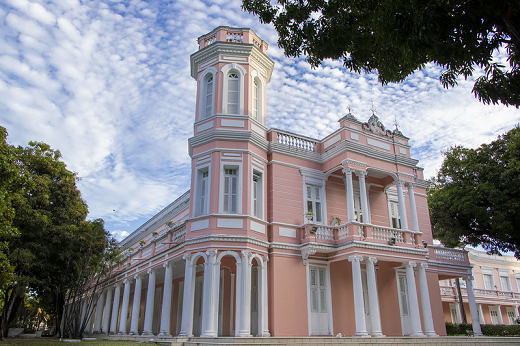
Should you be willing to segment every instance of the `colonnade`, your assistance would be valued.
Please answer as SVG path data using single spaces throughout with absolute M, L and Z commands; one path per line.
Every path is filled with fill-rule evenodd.
M 218 337 L 219 294 L 221 261 L 224 256 L 233 256 L 236 261 L 236 294 L 235 313 L 235 336 L 240 337 L 251 336 L 251 277 L 253 261 L 258 265 L 258 324 L 257 328 L 259 336 L 269 336 L 267 312 L 267 267 L 268 257 L 247 251 L 224 251 L 219 253 L 216 249 L 210 249 L 205 252 L 189 253 L 184 254 L 183 258 L 185 262 L 184 291 L 183 296 L 179 298 L 179 305 L 182 298 L 182 312 L 181 327 L 179 335 L 185 337 L 193 335 L 193 327 L 196 269 L 199 258 L 204 258 L 204 272 L 202 318 L 202 337 Z M 128 277 L 122 282 L 117 283 L 102 290 L 98 299 L 93 328 L 92 332 L 126 335 L 139 335 L 139 313 L 141 304 L 143 281 L 146 277 L 145 273 L 140 273 L 132 277 Z M 161 317 L 158 337 L 172 337 L 170 327 L 171 323 L 173 288 L 173 262 L 167 262 L 162 265 L 164 269 L 164 281 L 161 310 Z M 155 296 L 156 278 L 159 267 L 149 269 L 146 273 L 148 277 L 148 286 L 145 297 L 144 324 L 142 336 L 152 336 Z M 130 315 L 130 327 L 127 331 L 127 316 L 130 304 L 130 296 L 132 285 L 134 291 Z M 123 296 L 120 308 L 121 292 Z M 90 332 L 88 324 L 86 332 Z M 117 321 L 120 315 L 118 326 Z
M 367 257 L 366 260 L 362 256 L 356 255 L 348 257 L 348 261 L 352 263 L 352 277 L 354 301 L 355 324 L 356 328 L 355 335 L 362 337 L 366 336 L 379 337 L 383 336 L 381 325 L 381 320 L 376 281 L 375 266 L 377 262 L 377 258 L 373 257 Z M 433 320 L 428 289 L 428 285 L 425 270 L 428 266 L 424 263 L 404 262 L 403 265 L 406 271 L 407 287 L 412 327 L 411 337 L 433 336 L 437 336 L 434 329 Z M 365 307 L 363 295 L 361 267 L 362 261 L 366 265 L 368 293 L 371 329 L 369 335 L 365 320 Z M 419 311 L 419 301 L 415 281 L 414 268 L 417 268 L 422 311 L 422 318 L 424 325 L 424 333 L 421 324 L 421 317 Z
M 352 174 L 355 174 L 358 178 L 360 195 L 361 209 L 364 218 L 363 223 L 370 223 L 370 216 L 368 210 L 368 205 L 366 183 L 367 172 L 363 170 L 357 170 L 350 168 L 343 169 L 344 175 L 345 173 L 346 185 L 347 214 L 349 222 L 355 221 L 354 198 L 354 187 Z M 405 182 L 399 179 L 395 179 L 394 183 L 395 183 L 397 191 L 398 206 L 402 230 L 407 231 L 409 230 L 405 201 L 403 193 L 403 186 L 407 186 L 412 222 L 412 229 L 415 233 L 420 231 L 418 222 L 418 218 L 414 192 L 414 184 L 411 182 Z

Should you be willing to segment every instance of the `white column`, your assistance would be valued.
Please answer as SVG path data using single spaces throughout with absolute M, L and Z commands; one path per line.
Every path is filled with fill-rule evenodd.
M 412 327 L 412 337 L 423 337 L 424 335 L 422 331 L 418 300 L 414 272 L 415 262 L 407 262 L 403 263 L 406 269 L 406 274 L 410 311 Z
M 498 320 L 500 325 L 504 324 L 503 321 L 501 310 L 501 305 L 496 304 L 498 305 L 496 305 L 498 314 Z
M 361 206 L 363 218 L 363 223 L 366 224 L 370 223 L 369 211 L 368 210 L 368 205 L 366 189 L 366 183 L 365 178 L 367 174 L 367 172 L 363 171 L 356 171 L 356 175 L 358 176 L 359 180 L 360 197 L 361 201 Z
M 259 332 L 260 336 L 265 337 L 269 337 L 270 333 L 268 327 L 268 294 L 267 275 L 267 271 L 269 258 L 266 254 L 263 258 L 263 264 L 261 270 L 261 277 L 260 284 L 261 292 L 258 293 L 261 297 L 261 302 L 259 305 L 261 308 L 261 328 L 259 328 Z
M 103 305 L 105 301 L 106 291 L 102 291 L 98 299 L 96 310 L 96 313 L 94 327 L 94 333 L 100 333 L 101 331 L 101 327 L 103 311 Z
M 360 263 L 364 258 L 361 256 L 355 255 L 348 257 L 348 261 L 352 263 L 353 290 L 355 314 L 355 318 L 356 332 L 354 336 L 361 337 L 367 337 L 368 335 L 366 328 L 365 315 L 362 282 L 361 270 Z
M 206 252 L 208 258 L 204 265 L 204 273 L 203 296 L 202 325 L 201 337 L 215 337 L 218 336 L 214 327 L 216 317 L 214 313 L 216 304 L 218 306 L 218 288 L 214 287 L 215 280 L 214 271 L 217 250 L 211 249 Z
M 366 262 L 367 278 L 368 291 L 369 301 L 370 317 L 371 327 L 371 333 L 370 333 L 372 337 L 380 337 L 384 336 L 382 332 L 381 323 L 379 303 L 377 288 L 375 267 L 375 263 L 377 263 L 377 258 L 369 257 Z
M 123 281 L 124 285 L 124 289 L 122 305 L 121 312 L 119 329 L 119 333 L 117 334 L 124 335 L 125 335 L 127 331 L 127 318 L 129 303 L 130 292 L 131 286 L 131 282 L 132 282 L 130 278 L 128 278 Z
M 250 331 L 250 323 L 251 285 L 251 265 L 250 263 L 251 251 L 242 251 L 242 258 L 241 273 L 238 272 L 238 264 L 237 267 L 237 298 L 240 297 L 240 301 L 237 300 L 237 311 L 240 311 L 237 317 L 239 317 L 239 323 L 237 323 L 236 336 L 239 337 L 247 337 L 251 336 Z M 240 278 L 240 284 L 238 283 Z
M 473 331 L 475 336 L 483 336 L 480 324 L 479 315 L 477 311 L 477 307 L 474 294 L 472 282 L 473 277 L 469 276 L 464 278 L 466 284 L 466 288 L 468 296 L 469 307 L 472 320 Z
M 242 330 L 242 323 L 243 325 L 242 317 L 243 311 L 242 307 L 243 299 L 242 297 L 243 293 L 243 279 L 242 281 L 243 273 L 243 261 L 241 261 L 236 263 L 236 289 L 235 320 L 235 328 L 234 326 L 235 333 L 235 337 L 239 337 L 239 331 Z
M 173 281 L 173 265 L 169 262 L 162 265 L 165 269 L 165 275 L 164 284 L 162 305 L 161 318 L 161 322 L 159 336 L 162 337 L 171 337 L 170 331 L 171 311 Z
M 347 210 L 348 220 L 349 222 L 354 221 L 355 221 L 354 204 L 353 184 L 352 175 L 352 169 L 347 168 L 342 171 L 345 173 L 346 179 L 346 190 L 347 206 Z
M 429 337 L 436 337 L 438 336 L 435 332 L 433 321 L 433 317 L 431 309 L 431 305 L 428 286 L 427 278 L 425 269 L 427 268 L 427 263 L 418 263 L 417 270 L 419 279 L 421 302 L 425 335 Z
M 185 276 L 184 285 L 183 302 L 182 317 L 181 330 L 179 334 L 180 337 L 188 337 L 192 336 L 193 318 L 194 296 L 194 290 L 195 274 L 194 265 L 191 265 L 190 260 L 191 255 L 187 253 L 182 257 L 185 261 Z
M 400 213 L 401 228 L 406 231 L 408 230 L 408 226 L 407 219 L 405 203 L 402 186 L 403 182 L 399 180 L 396 180 L 395 182 L 397 190 L 398 203 L 399 215 Z
M 408 193 L 411 212 L 412 221 L 413 231 L 418 232 L 420 231 L 418 221 L 417 211 L 414 193 L 413 187 L 413 183 L 408 183 Z
M 482 306 L 482 304 L 478 304 L 479 318 L 479 323 L 481 324 L 485 324 L 484 316 Z
M 145 315 L 144 326 L 142 335 L 144 336 L 153 335 L 152 327 L 153 319 L 154 302 L 155 296 L 155 291 L 156 273 L 154 269 L 147 270 L 149 277 L 148 284 L 146 301 L 145 310 Z
M 129 335 L 138 335 L 138 327 L 140 308 L 141 297 L 142 283 L 142 276 L 139 274 L 134 276 L 135 282 L 133 302 L 132 308 L 130 328 L 130 332 Z
M 117 321 L 119 309 L 120 296 L 121 292 L 121 285 L 122 284 L 118 283 L 115 286 L 115 290 L 114 294 L 112 312 L 110 328 L 109 332 L 112 334 L 116 334 L 117 332 Z
M 114 290 L 113 287 L 109 287 L 107 290 L 106 300 L 105 304 L 103 322 L 102 332 L 108 335 L 110 323 L 110 317 L 113 294 Z

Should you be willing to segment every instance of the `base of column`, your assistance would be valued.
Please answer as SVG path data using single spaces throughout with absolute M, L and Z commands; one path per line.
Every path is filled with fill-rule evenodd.
M 189 337 L 186 332 L 181 331 L 178 336 L 179 337 L 185 338 Z
M 147 331 L 142 331 L 144 332 L 140 335 L 143 336 L 153 336 L 155 335 L 151 332 Z
M 439 335 L 438 335 L 434 332 L 425 332 L 425 335 L 428 337 L 439 337 Z
M 260 337 L 270 337 L 271 335 L 268 331 L 264 331 L 264 332 L 257 335 Z
M 357 333 L 352 336 L 354 337 L 370 337 L 370 335 L 366 332 L 355 332 Z
M 421 332 L 417 332 L 419 333 L 414 333 L 409 336 L 411 337 L 426 337 L 426 335 Z
M 123 332 L 121 331 L 116 334 L 122 336 L 126 335 L 126 332 Z
M 252 336 L 249 331 L 240 331 L 242 332 L 237 332 L 235 335 L 235 337 L 252 337 Z
M 387 337 L 383 334 L 381 333 L 383 332 L 372 332 L 370 336 L 373 337 L 381 338 L 383 337 Z
M 211 332 L 213 331 L 209 332 L 208 331 L 203 333 L 199 336 L 202 338 L 213 338 L 217 337 L 217 336 L 216 332 Z
M 139 335 L 139 333 L 135 331 L 131 331 L 128 335 L 132 336 Z
M 158 335 L 157 336 L 161 338 L 170 338 L 173 336 L 168 332 L 164 331 L 160 331 Z

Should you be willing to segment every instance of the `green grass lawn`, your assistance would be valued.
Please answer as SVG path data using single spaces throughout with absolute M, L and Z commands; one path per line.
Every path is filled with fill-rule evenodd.
M 80 344 L 84 346 L 135 346 L 137 343 L 137 341 L 113 341 L 105 340 L 87 341 L 83 341 L 80 343 L 68 343 L 60 342 L 59 339 L 51 338 L 43 338 L 39 339 L 10 339 L 0 342 L 0 345 L 5 346 L 9 345 L 10 346 L 74 346 Z

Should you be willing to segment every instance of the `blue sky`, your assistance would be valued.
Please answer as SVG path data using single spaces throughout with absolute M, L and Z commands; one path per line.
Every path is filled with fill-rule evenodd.
M 189 73 L 189 55 L 197 50 L 197 38 L 220 25 L 250 27 L 270 45 L 268 54 L 276 62 L 273 76 L 267 90 L 267 125 L 321 139 L 339 127 L 337 120 L 347 113 L 348 105 L 360 122 L 369 119 L 372 101 L 378 117 L 390 129 L 397 120 L 403 134 L 411 138 L 412 156 L 419 159 L 427 178 L 435 175 L 442 161 L 442 151 L 453 145 L 476 147 L 511 129 L 520 119 L 520 110 L 511 107 L 482 105 L 471 94 L 473 80 L 459 81 L 459 85 L 449 90 L 443 89 L 438 80 L 441 69 L 431 65 L 409 77 L 404 83 L 381 86 L 375 74 L 365 75 L 350 74 L 338 61 L 326 61 L 322 67 L 312 70 L 303 59 L 287 59 L 276 45 L 277 33 L 271 26 L 260 24 L 257 18 L 241 11 L 239 0 L 122 1 L 114 0 L 0 0 L 0 125 L 7 128 L 11 145 L 26 145 L 29 140 L 43 141 L 60 150 L 69 169 L 78 173 L 82 179 L 78 185 L 89 207 L 89 218 L 104 218 L 107 229 L 119 239 L 131 232 L 189 188 L 190 161 L 187 151 L 187 140 L 193 132 L 196 84 Z

